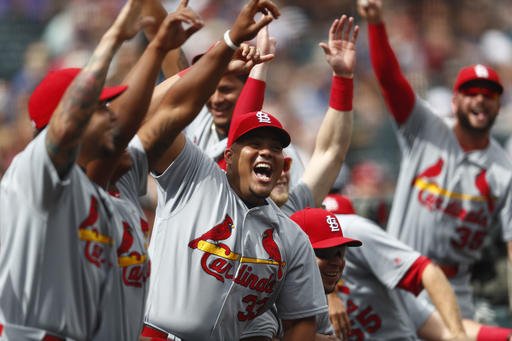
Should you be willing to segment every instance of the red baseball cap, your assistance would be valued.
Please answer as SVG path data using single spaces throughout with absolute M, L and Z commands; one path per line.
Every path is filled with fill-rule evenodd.
M 242 136 L 256 129 L 263 128 L 268 128 L 273 129 L 277 132 L 283 147 L 284 148 L 290 144 L 291 139 L 287 131 L 283 127 L 279 120 L 269 113 L 261 111 L 257 111 L 235 116 L 232 120 L 229 131 L 227 146 L 228 148 Z
M 332 213 L 326 210 L 318 208 L 307 208 L 293 214 L 290 218 L 300 226 L 303 231 L 307 234 L 314 249 L 321 249 L 344 245 L 351 247 L 361 246 L 362 242 L 358 240 L 344 237 L 342 232 L 342 228 L 335 215 Z
M 498 74 L 495 70 L 488 66 L 480 64 L 476 64 L 461 68 L 459 72 L 454 85 L 454 90 L 455 92 L 459 91 L 461 87 L 465 85 L 469 85 L 468 83 L 476 81 L 482 81 L 490 86 L 494 89 L 500 94 L 503 93 L 503 86 L 500 79 Z
M 348 197 L 343 195 L 337 194 L 330 194 L 325 197 L 322 203 L 326 210 L 331 212 L 335 214 L 355 214 L 355 210 L 351 201 Z
M 76 68 L 66 68 L 49 72 L 35 89 L 30 97 L 28 105 L 29 115 L 36 129 L 42 129 L 47 125 L 51 118 L 66 90 L 82 69 Z M 99 98 L 99 102 L 111 100 L 122 94 L 127 88 L 127 86 L 116 86 L 103 88 Z

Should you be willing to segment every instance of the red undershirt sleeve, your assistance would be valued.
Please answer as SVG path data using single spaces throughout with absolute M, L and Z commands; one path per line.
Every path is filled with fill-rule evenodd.
M 237 101 L 234 109 L 233 116 L 241 115 L 247 113 L 261 110 L 263 106 L 266 83 L 263 81 L 259 80 L 249 77 L 246 82 L 241 92 Z
M 368 29 L 370 57 L 374 72 L 379 83 L 386 103 L 396 122 L 400 125 L 406 121 L 412 111 L 415 101 L 415 95 L 411 86 L 402 73 L 397 59 L 389 43 L 387 34 L 384 23 L 377 24 L 369 24 Z
M 408 291 L 412 293 L 416 296 L 421 292 L 423 288 L 422 279 L 422 275 L 427 265 L 431 263 L 430 259 L 424 256 L 419 256 L 399 282 L 397 287 Z

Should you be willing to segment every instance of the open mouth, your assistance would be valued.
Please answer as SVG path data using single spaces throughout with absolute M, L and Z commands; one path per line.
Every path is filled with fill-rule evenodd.
M 254 166 L 253 170 L 258 179 L 267 182 L 271 180 L 272 170 L 272 168 L 270 164 L 262 162 L 259 162 Z

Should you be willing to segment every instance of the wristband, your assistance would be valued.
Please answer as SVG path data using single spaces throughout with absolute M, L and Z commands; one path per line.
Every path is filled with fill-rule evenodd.
M 332 81 L 330 99 L 329 106 L 334 109 L 340 111 L 352 111 L 353 89 L 353 79 L 337 76 L 333 76 Z
M 238 46 L 235 44 L 234 44 L 229 35 L 230 31 L 231 30 L 227 30 L 224 34 L 223 38 L 226 45 L 231 48 L 231 49 L 235 51 L 238 50 L 239 46 Z

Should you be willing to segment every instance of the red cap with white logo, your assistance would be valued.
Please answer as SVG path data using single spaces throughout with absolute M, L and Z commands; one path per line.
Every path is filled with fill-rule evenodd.
M 328 194 L 322 203 L 325 209 L 335 214 L 355 214 L 355 210 L 350 199 L 346 196 L 338 194 Z
M 351 247 L 357 247 L 362 245 L 361 241 L 354 239 L 343 237 L 342 227 L 334 214 L 326 210 L 318 208 L 307 208 L 293 214 L 290 218 L 300 226 L 303 231 L 307 234 L 314 249 L 319 249 L 345 245 Z
M 252 112 L 241 115 L 235 116 L 232 121 L 229 129 L 227 146 L 228 148 L 242 136 L 256 129 L 263 128 L 269 128 L 273 129 L 277 132 L 283 148 L 290 144 L 291 139 L 287 131 L 283 127 L 279 120 L 269 113 L 261 111 Z
M 500 94 L 503 92 L 503 86 L 499 77 L 498 73 L 493 69 L 491 67 L 480 64 L 476 64 L 469 66 L 465 67 L 460 70 L 455 82 L 454 87 L 454 91 L 459 91 L 461 87 L 468 85 L 471 83 L 478 81 L 486 83 L 494 89 Z

